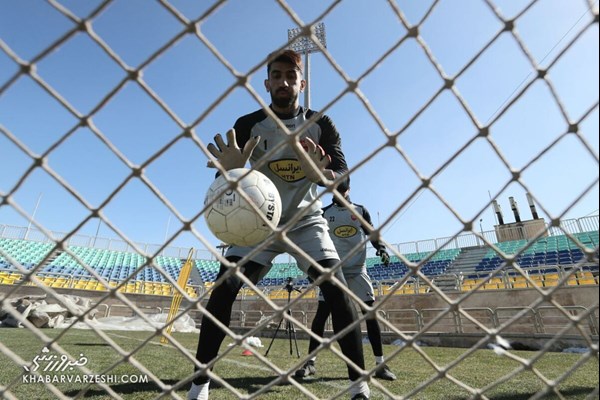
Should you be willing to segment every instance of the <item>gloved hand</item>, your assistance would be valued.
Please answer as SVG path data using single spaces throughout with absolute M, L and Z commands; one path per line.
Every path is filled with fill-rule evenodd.
M 215 144 L 211 143 L 207 146 L 208 151 L 215 157 L 216 160 L 226 171 L 238 168 L 244 168 L 256 146 L 257 146 L 260 140 L 260 137 L 254 137 L 249 139 L 242 150 L 238 146 L 234 129 L 230 129 L 227 133 L 227 145 L 223 140 L 222 136 L 218 134 L 214 137 L 215 141 Z M 207 164 L 208 168 L 216 168 L 216 164 L 213 160 L 209 160 Z
M 323 172 L 330 163 L 331 161 L 331 157 L 325 153 L 322 147 L 309 138 L 300 140 L 300 146 L 294 146 L 294 151 L 297 153 L 299 162 L 301 167 L 304 172 L 307 179 L 314 183 L 319 183 L 321 180 L 317 172 L 298 152 L 302 149 L 315 164 L 319 171 Z M 325 177 L 329 179 L 333 179 L 333 177 Z
M 386 250 L 385 249 L 381 249 L 376 252 L 376 255 L 380 257 L 381 261 L 386 267 L 389 266 L 390 262 L 390 257 Z

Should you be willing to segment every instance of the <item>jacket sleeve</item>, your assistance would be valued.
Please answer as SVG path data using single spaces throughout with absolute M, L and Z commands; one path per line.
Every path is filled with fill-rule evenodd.
M 250 138 L 250 135 L 253 124 L 252 120 L 249 116 L 245 116 L 238 119 L 235 123 L 233 127 L 236 133 L 236 140 L 239 147 L 243 149 L 245 145 Z
M 318 123 L 321 129 L 321 136 L 318 144 L 322 147 L 326 154 L 331 157 L 331 163 L 327 168 L 333 171 L 336 175 L 336 179 L 341 175 L 345 174 L 348 170 L 348 169 L 344 154 L 342 150 L 340 135 L 335 126 L 329 117 L 324 115 L 319 119 Z

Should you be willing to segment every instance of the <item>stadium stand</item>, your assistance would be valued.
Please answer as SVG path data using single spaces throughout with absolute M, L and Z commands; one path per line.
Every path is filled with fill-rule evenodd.
M 495 243 L 497 249 L 481 247 L 446 249 L 433 252 L 415 252 L 403 254 L 403 260 L 393 255 L 389 266 L 382 265 L 378 257 L 367 257 L 367 272 L 383 295 L 392 291 L 397 294 L 409 294 L 426 293 L 431 289 L 412 276 L 399 288 L 397 283 L 412 272 L 405 260 L 413 267 L 418 267 L 422 273 L 439 286 L 444 277 L 451 276 L 459 282 L 449 290 L 471 290 L 475 288 L 485 290 L 556 286 L 561 283 L 568 285 L 598 285 L 598 230 L 571 234 L 576 242 L 566 235 L 549 236 L 541 238 L 532 243 L 522 240 Z M 158 269 L 148 264 L 148 259 L 135 252 L 101 249 L 84 246 L 69 246 L 68 250 L 108 282 L 108 287 L 116 287 L 128 277 L 133 276 L 119 290 L 128 293 L 163 295 L 172 295 L 172 286 Z M 85 290 L 108 290 L 89 271 L 66 251 L 55 251 L 51 254 L 54 244 L 22 239 L 0 238 L 0 246 L 5 254 L 29 270 L 47 258 L 46 262 L 37 269 L 36 276 L 47 286 Z M 292 277 L 296 286 L 305 287 L 311 284 L 294 262 L 274 263 L 270 271 L 259 283 L 272 298 L 284 297 L 281 290 Z M 218 260 L 195 259 L 194 264 L 205 288 L 210 288 L 217 276 L 220 265 Z M 154 264 L 176 281 L 184 263 L 180 258 L 160 255 L 154 258 Z M 21 280 L 24 274 L 0 255 L 0 284 L 13 284 Z M 580 246 L 595 251 L 595 260 L 590 261 Z M 516 256 L 514 262 L 519 268 L 505 262 L 507 256 Z M 190 287 L 187 294 L 194 295 L 198 294 Z M 255 295 L 253 291 L 244 290 L 245 295 Z
M 422 273 L 429 277 L 432 277 L 444 274 L 448 268 L 459 255 L 463 249 L 450 249 L 448 250 L 440 250 L 432 254 L 431 252 L 425 253 L 410 253 L 405 255 L 405 258 L 411 263 L 419 265 Z M 389 266 L 382 265 L 378 257 L 371 258 L 367 259 L 367 272 L 373 281 L 385 280 L 397 280 L 410 273 L 409 267 L 397 257 L 393 256 Z
M 32 241 L 4 238 L 0 238 L 0 247 L 12 258 L 19 262 L 25 269 L 30 269 L 41 262 L 51 250 L 54 244 L 50 243 L 44 243 Z M 12 265 L 0 255 L 0 269 L 11 269 Z
M 500 289 L 557 286 L 565 276 L 567 285 L 577 285 L 598 284 L 598 231 L 577 233 L 572 235 L 580 244 L 589 250 L 595 250 L 595 261 L 589 260 L 580 246 L 566 235 L 550 236 L 541 238 L 530 244 L 524 240 L 510 241 L 496 244 L 502 255 L 490 248 L 471 274 L 467 274 L 461 285 L 462 290 L 470 290 L 482 283 L 481 289 Z M 513 264 L 506 263 L 505 256 L 516 256 Z M 515 265 L 525 273 L 520 272 Z
M 150 266 L 144 266 L 148 259 L 134 252 L 118 251 L 79 246 L 69 246 L 69 250 L 85 264 L 107 281 L 109 287 L 114 287 L 131 275 L 136 274 L 120 290 L 129 293 L 140 293 L 160 295 L 170 295 L 172 287 L 157 269 Z M 106 286 L 93 277 L 89 271 L 67 252 L 58 251 L 55 257 L 51 256 L 44 265 L 39 268 L 36 275 L 45 285 L 58 288 L 71 288 L 85 290 L 107 290 Z M 28 270 L 41 263 L 53 248 L 53 244 L 26 240 L 0 238 L 0 245 L 7 254 Z M 183 264 L 182 260 L 175 257 L 157 256 L 153 262 L 160 267 L 176 281 Z M 10 284 L 22 278 L 22 274 L 18 273 L 18 269 L 4 258 L 0 257 L 1 283 Z
M 559 236 L 551 236 L 538 239 L 533 244 L 526 248 L 528 242 L 523 240 L 504 242 L 496 245 L 504 255 L 517 255 L 516 262 L 523 268 L 540 266 L 555 265 L 570 265 L 579 263 L 585 260 L 585 256 L 582 250 L 578 245 L 565 235 Z M 494 250 L 490 249 L 477 267 L 477 271 L 487 271 L 496 269 L 504 262 L 504 258 Z M 598 232 L 586 232 L 573 235 L 581 244 L 588 248 L 593 249 L 598 246 Z
M 219 261 L 213 260 L 194 260 L 195 266 L 200 273 L 203 282 L 214 282 L 219 271 L 220 265 Z

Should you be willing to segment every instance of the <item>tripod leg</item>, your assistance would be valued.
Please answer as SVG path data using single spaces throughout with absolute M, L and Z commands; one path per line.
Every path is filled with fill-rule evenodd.
M 272 339 L 265 353 L 265 357 L 267 357 L 270 350 L 273 344 L 279 330 L 284 319 L 282 318 L 279 323 L 275 331 Z
M 292 324 L 292 330 L 293 338 L 295 345 L 297 357 L 300 358 L 299 350 L 297 340 L 296 331 L 294 326 Z M 290 350 L 290 354 L 292 355 L 291 348 Z
M 290 350 L 290 355 L 293 355 L 293 344 L 295 344 L 296 352 L 299 359 L 300 357 L 295 327 L 291 322 L 292 321 L 287 321 L 287 325 L 286 327 L 288 331 L 289 342 Z M 288 310 L 288 314 L 291 316 L 292 315 L 291 310 Z
M 293 355 L 292 338 L 292 325 L 290 321 L 287 321 L 287 326 L 286 326 L 288 333 L 289 342 L 290 350 L 290 355 Z

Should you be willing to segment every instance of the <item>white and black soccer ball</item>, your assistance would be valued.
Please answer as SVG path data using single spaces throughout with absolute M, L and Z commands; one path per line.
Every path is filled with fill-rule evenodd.
M 227 244 L 241 246 L 254 246 L 267 238 L 272 231 L 272 227 L 277 227 L 281 216 L 281 200 L 278 190 L 270 179 L 260 172 L 243 168 L 228 170 L 228 175 L 235 180 L 239 180 L 237 187 L 234 191 L 223 176 L 219 176 L 210 186 L 205 197 L 204 204 L 208 206 L 204 214 L 209 228 L 216 237 Z M 244 191 L 247 196 L 256 206 L 260 212 L 260 214 L 240 195 L 240 191 Z M 240 179 L 246 173 L 247 175 Z

